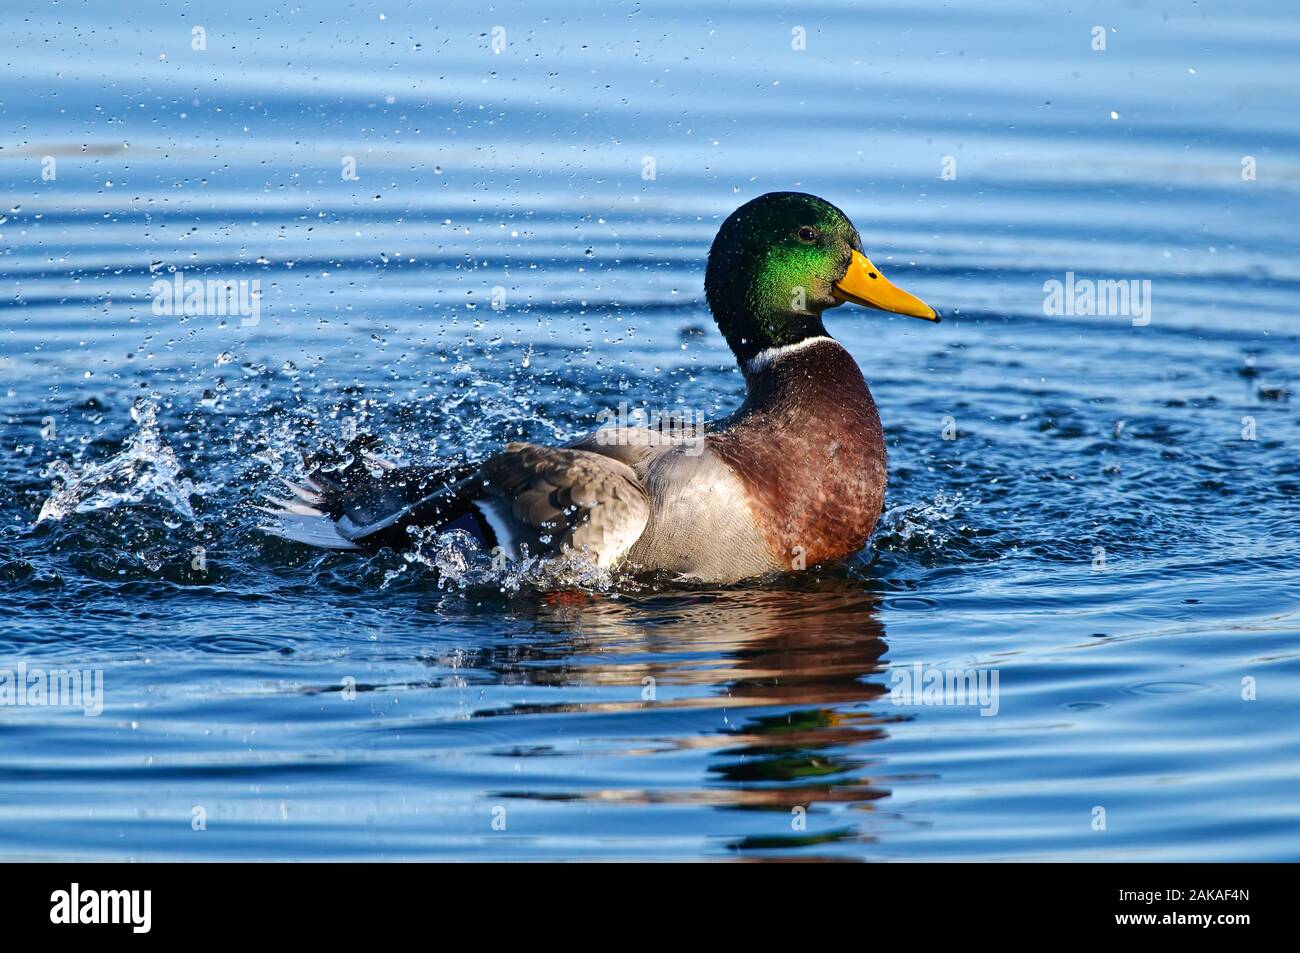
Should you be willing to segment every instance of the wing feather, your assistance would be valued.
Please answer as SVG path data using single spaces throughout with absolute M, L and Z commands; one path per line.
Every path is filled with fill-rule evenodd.
M 574 549 L 582 551 L 604 568 L 617 562 L 642 534 L 649 518 L 650 506 L 646 492 L 632 468 L 615 459 L 586 451 L 512 442 L 504 451 L 486 462 L 478 475 L 486 495 L 506 506 L 524 538 L 531 538 L 540 549 Z

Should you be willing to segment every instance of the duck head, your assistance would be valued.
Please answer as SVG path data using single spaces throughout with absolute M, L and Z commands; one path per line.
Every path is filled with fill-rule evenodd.
M 705 281 L 706 295 L 716 322 L 742 366 L 762 351 L 828 335 L 822 322 L 823 311 L 847 302 L 936 322 L 940 315 L 923 301 L 889 282 L 864 254 L 859 234 L 845 214 L 827 201 L 806 193 L 774 192 L 755 198 L 732 213 L 721 226 L 710 250 Z

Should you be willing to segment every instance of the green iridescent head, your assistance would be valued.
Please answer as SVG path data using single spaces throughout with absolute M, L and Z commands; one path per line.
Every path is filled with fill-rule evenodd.
M 845 214 L 827 201 L 806 193 L 776 192 L 757 197 L 734 211 L 721 226 L 710 251 L 705 281 L 706 296 L 718 326 L 742 365 L 764 349 L 794 344 L 811 337 L 826 336 L 821 313 L 847 301 L 937 321 L 937 313 L 918 299 L 889 283 L 864 255 L 859 234 Z

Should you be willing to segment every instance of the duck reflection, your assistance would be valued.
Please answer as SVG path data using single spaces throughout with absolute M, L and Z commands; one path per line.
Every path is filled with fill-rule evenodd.
M 888 724 L 901 719 L 894 709 L 875 705 L 888 691 L 881 677 L 886 644 L 876 596 L 863 591 L 861 581 L 822 579 L 808 589 L 743 588 L 611 598 L 570 595 L 516 607 L 517 613 L 535 628 L 531 638 L 507 640 L 474 661 L 507 681 L 570 686 L 627 686 L 630 690 L 618 700 L 511 707 L 507 710 L 481 711 L 478 716 L 514 716 L 536 712 L 612 712 L 675 709 L 711 710 L 722 715 L 683 721 L 670 722 L 666 737 L 652 729 L 643 754 L 686 749 L 711 749 L 706 775 L 698 786 L 568 792 L 512 792 L 510 796 L 645 803 L 698 803 L 726 809 L 783 813 L 756 824 L 754 834 L 728 842 L 737 852 L 768 851 L 842 839 L 869 840 L 853 819 L 832 831 L 813 834 L 799 824 L 799 812 L 825 811 L 829 804 L 849 804 L 862 811 L 890 793 L 873 780 L 866 745 L 885 736 Z M 635 736 L 646 739 L 646 724 L 639 724 Z M 722 726 L 699 730 L 700 723 Z

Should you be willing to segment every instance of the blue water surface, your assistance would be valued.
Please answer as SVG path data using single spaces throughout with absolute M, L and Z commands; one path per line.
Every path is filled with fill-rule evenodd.
M 7 859 L 848 859 L 1300 860 L 1300 562 L 1297 558 L 1300 326 L 1299 20 L 1289 2 L 1131 2 L 695 3 L 139 2 L 5 5 L 0 144 L 0 668 L 102 672 L 102 714 L 71 706 L 0 704 L 0 857 Z M 703 262 L 718 224 L 742 201 L 779 188 L 816 192 L 846 210 L 883 271 L 946 312 L 941 326 L 843 307 L 827 323 L 861 363 L 879 405 L 891 452 L 887 513 L 869 548 L 847 563 L 723 589 L 604 577 L 568 565 L 493 572 L 453 541 L 429 534 L 405 553 L 324 553 L 260 534 L 259 494 L 302 472 L 302 455 L 369 432 L 403 463 L 488 455 L 512 438 L 554 443 L 585 432 L 618 403 L 726 415 L 744 384 L 702 301 Z M 1150 281 L 1149 316 L 1044 314 L 1044 283 L 1068 276 Z M 154 284 L 177 276 L 261 283 L 258 315 L 156 314 Z M 914 668 L 997 674 L 996 714 L 988 706 L 919 704 L 893 691 Z

